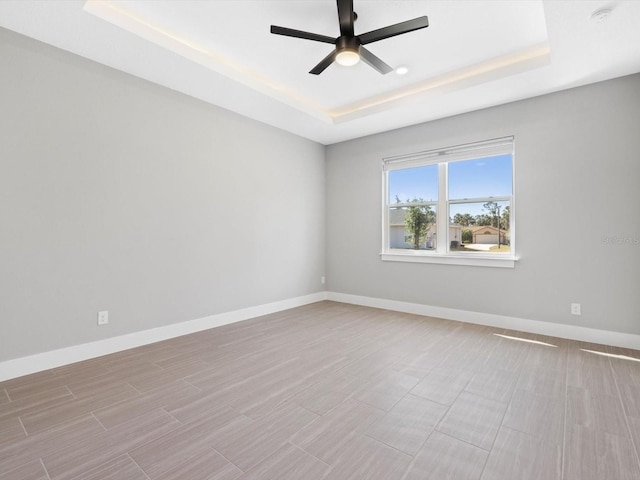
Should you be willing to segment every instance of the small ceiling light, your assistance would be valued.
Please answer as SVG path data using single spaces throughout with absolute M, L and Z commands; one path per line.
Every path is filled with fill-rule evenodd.
M 597 24 L 601 23 L 608 19 L 612 13 L 612 8 L 603 8 L 596 11 L 591 14 L 590 19 L 593 22 Z
M 409 68 L 407 66 L 401 65 L 403 66 L 398 66 L 395 71 L 397 75 L 405 75 L 409 72 Z
M 356 51 L 350 50 L 342 50 L 337 54 L 335 59 L 337 63 L 343 66 L 352 66 L 357 64 L 360 60 L 360 56 Z

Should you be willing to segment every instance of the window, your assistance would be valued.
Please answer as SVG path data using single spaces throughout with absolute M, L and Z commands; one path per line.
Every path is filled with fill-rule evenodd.
M 513 136 L 488 141 L 391 158 L 383 160 L 384 195 L 382 260 L 512 267 L 515 260 Z

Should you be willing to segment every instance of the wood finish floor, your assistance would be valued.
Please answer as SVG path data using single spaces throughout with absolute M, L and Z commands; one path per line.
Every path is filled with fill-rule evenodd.
M 0 478 L 8 480 L 139 480 L 250 480 L 430 480 L 542 480 L 640 480 L 640 352 L 336 303 L 322 302 L 0 383 Z M 605 356 L 585 350 L 622 356 Z

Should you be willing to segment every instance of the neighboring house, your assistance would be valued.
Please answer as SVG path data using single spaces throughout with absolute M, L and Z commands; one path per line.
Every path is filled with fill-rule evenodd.
M 509 236 L 507 231 L 491 226 L 471 226 L 466 228 L 472 231 L 473 238 L 472 243 L 477 244 L 498 244 L 498 235 L 500 235 L 500 244 L 506 245 Z
M 413 243 L 411 242 L 409 233 L 405 228 L 405 210 L 391 208 L 389 222 L 390 223 L 389 242 L 390 248 L 410 249 L 414 248 Z M 421 249 L 436 249 L 436 242 L 437 226 L 434 224 L 428 227 L 425 241 L 420 244 Z M 449 229 L 449 241 L 461 243 L 462 233 L 463 227 L 457 224 L 450 224 Z
M 449 240 L 451 245 L 460 245 L 462 242 L 462 232 L 463 228 L 460 224 L 451 223 L 449 226 Z M 452 242 L 457 242 L 455 244 Z

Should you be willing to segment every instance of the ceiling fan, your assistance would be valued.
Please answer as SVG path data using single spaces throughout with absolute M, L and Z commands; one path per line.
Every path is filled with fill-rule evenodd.
M 337 6 L 340 29 L 340 35 L 336 38 L 279 26 L 271 25 L 271 33 L 326 43 L 335 44 L 335 49 L 308 73 L 318 75 L 334 62 L 347 66 L 356 65 L 361 59 L 366 63 L 382 74 L 386 74 L 394 69 L 363 46 L 380 40 L 428 27 L 428 16 L 423 16 L 368 32 L 361 35 L 354 35 L 354 23 L 358 16 L 353 9 L 353 0 L 337 0 Z

